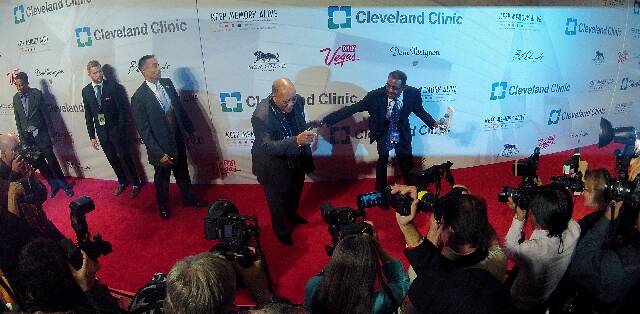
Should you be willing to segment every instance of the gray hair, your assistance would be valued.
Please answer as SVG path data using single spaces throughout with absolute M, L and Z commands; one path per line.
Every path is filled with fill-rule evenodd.
M 236 287 L 236 280 L 234 270 L 228 261 L 218 255 L 207 252 L 194 256 L 190 256 L 176 263 L 167 276 L 167 293 L 164 305 L 165 313 L 206 313 L 221 314 L 233 304 Z

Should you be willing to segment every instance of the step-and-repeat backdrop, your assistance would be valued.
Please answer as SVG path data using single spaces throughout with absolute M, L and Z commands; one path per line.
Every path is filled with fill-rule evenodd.
M 269 95 L 273 79 L 289 76 L 306 102 L 307 118 L 315 119 L 361 100 L 368 91 L 385 85 L 388 72 L 398 69 L 408 74 L 408 84 L 421 89 L 425 109 L 438 120 L 449 118 L 450 126 L 448 134 L 431 132 L 418 117 L 412 116 L 413 149 L 417 165 L 427 166 L 452 159 L 455 168 L 492 163 L 529 155 L 538 146 L 544 154 L 597 143 L 600 117 L 606 117 L 616 126 L 639 126 L 638 105 L 640 93 L 640 0 L 608 0 L 521 7 L 500 2 L 500 6 L 458 3 L 454 6 L 418 6 L 410 1 L 397 1 L 391 6 L 372 6 L 371 1 L 238 1 L 216 0 L 181 1 L 167 0 L 49 0 L 45 1 L 5 1 L 1 2 L 0 69 L 4 75 L 4 84 L 0 84 L 0 132 L 15 132 L 12 98 L 16 91 L 12 78 L 19 70 L 29 74 L 31 86 L 43 91 L 51 116 L 55 150 L 68 175 L 110 179 L 115 177 L 102 152 L 91 149 L 85 125 L 81 89 L 90 82 L 86 70 L 87 61 L 95 59 L 103 63 L 106 77 L 123 85 L 131 96 L 143 81 L 136 62 L 144 54 L 156 54 L 165 77 L 172 78 L 198 131 L 189 143 L 191 174 L 197 182 L 253 183 L 250 151 L 254 136 L 249 119 L 257 103 Z M 317 167 L 312 180 L 373 176 L 377 154 L 369 139 L 366 114 L 357 114 L 333 127 L 322 129 L 314 151 Z M 139 166 L 152 179 L 153 169 L 148 165 L 145 150 L 132 122 L 128 134 Z

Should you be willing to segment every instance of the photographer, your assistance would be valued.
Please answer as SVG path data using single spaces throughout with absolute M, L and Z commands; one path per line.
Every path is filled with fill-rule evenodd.
M 408 296 L 409 301 L 405 305 L 405 313 L 512 313 L 513 307 L 507 290 L 492 274 L 485 270 L 472 266 L 487 258 L 487 252 L 479 249 L 479 245 L 486 237 L 486 207 L 483 201 L 473 195 L 459 195 L 446 202 L 442 221 L 438 221 L 432 216 L 430 229 L 426 241 L 413 223 L 418 205 L 416 187 L 406 186 L 393 186 L 392 193 L 400 193 L 410 196 L 413 200 L 410 216 L 395 215 L 407 245 L 405 254 L 418 277 L 412 282 Z M 435 244 L 439 238 L 452 247 L 464 248 L 462 253 L 465 257 L 455 261 L 450 260 L 441 254 Z M 453 224 L 454 217 L 466 217 L 461 225 Z
M 611 177 L 605 169 L 590 171 L 585 177 L 585 205 L 596 208 L 596 211 L 584 217 L 580 222 L 583 234 L 577 246 L 572 263 L 568 271 L 568 281 L 577 291 L 577 297 L 574 302 L 578 307 L 585 306 L 584 310 L 600 313 L 636 313 L 640 304 L 638 286 L 640 282 L 640 239 L 638 211 L 631 208 L 626 202 L 610 200 L 606 192 L 606 186 Z M 631 170 L 635 169 L 637 175 L 637 161 L 631 164 Z
M 109 294 L 107 289 L 97 281 L 96 274 L 100 267 L 98 263 L 88 258 L 83 251 L 83 262 L 81 268 L 76 270 L 69 263 L 63 250 L 59 244 L 51 240 L 43 238 L 36 238 L 24 247 L 20 255 L 19 264 L 19 284 L 25 292 L 26 298 L 23 310 L 28 311 L 41 311 L 45 312 L 64 311 L 73 311 L 77 313 L 120 313 L 117 301 Z
M 363 231 L 363 233 L 349 235 L 340 241 L 335 248 L 328 263 L 321 273 L 309 279 L 305 288 L 305 308 L 313 313 L 393 313 L 397 308 L 408 291 L 409 281 L 400 261 L 390 256 L 379 243 L 375 237 Z M 376 287 L 381 287 L 380 291 L 376 291 Z
M 256 261 L 252 267 L 244 268 L 228 261 L 221 255 L 209 252 L 205 252 L 195 256 L 190 256 L 176 263 L 167 276 L 166 289 L 166 298 L 164 304 L 164 311 L 169 314 L 176 313 L 233 313 L 236 288 L 236 273 L 237 271 L 256 300 L 258 307 L 263 307 L 269 304 L 282 302 L 269 291 L 260 260 Z
M 14 135 L 9 133 L 10 134 L 0 134 L 0 179 L 11 181 L 16 181 L 24 176 L 25 164 L 21 156 L 17 156 L 16 152 L 19 144 L 18 138 Z
M 514 260 L 518 269 L 515 279 L 511 288 L 511 296 L 516 307 L 523 313 L 543 313 L 546 307 L 545 303 L 562 278 L 569 265 L 580 234 L 580 227 L 572 218 L 573 205 L 571 197 L 565 189 L 546 186 L 541 186 L 533 194 L 529 202 L 532 215 L 532 222 L 534 230 L 528 240 L 523 241 L 523 230 L 528 210 L 519 208 L 509 196 L 508 206 L 516 211 L 512 224 L 505 238 L 505 250 L 508 257 Z

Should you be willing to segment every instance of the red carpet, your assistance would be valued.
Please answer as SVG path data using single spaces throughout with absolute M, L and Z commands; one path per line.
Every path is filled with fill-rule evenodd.
M 92 233 L 99 233 L 113 245 L 113 253 L 99 259 L 102 267 L 99 273 L 100 279 L 111 287 L 134 292 L 156 272 L 168 272 L 176 260 L 208 250 L 216 243 L 204 239 L 203 219 L 206 214 L 206 209 L 181 208 L 180 196 L 176 184 L 171 184 L 170 195 L 171 220 L 162 221 L 155 205 L 155 192 L 152 184 L 145 185 L 140 195 L 134 201 L 128 198 L 129 189 L 118 198 L 110 194 L 117 184 L 112 181 L 89 179 L 72 179 L 76 196 L 87 195 L 95 200 L 96 210 L 86 216 Z M 245 214 L 258 216 L 262 234 L 260 238 L 277 293 L 295 302 L 302 303 L 304 284 L 309 277 L 319 272 L 328 259 L 323 247 L 330 242 L 330 236 L 320 214 L 319 207 L 321 203 L 328 200 L 335 206 L 356 206 L 355 199 L 358 194 L 373 191 L 374 179 L 365 179 L 356 181 L 305 183 L 300 212 L 310 222 L 294 231 L 295 247 L 287 247 L 279 244 L 271 231 L 269 214 L 261 187 L 257 185 L 217 185 L 197 186 L 196 190 L 201 197 L 209 201 L 222 198 L 231 200 Z M 484 197 L 488 202 L 489 218 L 502 240 L 514 215 L 507 206 L 497 202 L 497 194 L 503 185 L 516 186 L 520 179 L 511 176 L 511 162 L 453 170 L 456 183 L 467 185 L 472 193 Z M 381 242 L 392 255 L 401 259 L 408 266 L 402 254 L 404 241 L 395 221 L 394 212 L 372 208 L 367 213 L 367 218 L 374 222 Z M 49 217 L 65 235 L 73 239 L 74 234 L 70 226 L 68 204 L 72 200 L 60 192 L 55 198 L 47 201 L 45 207 Z M 588 161 L 590 170 L 600 167 L 613 169 L 613 147 L 602 149 L 591 146 L 581 150 L 582 158 Z M 551 175 L 560 175 L 563 161 L 571 155 L 572 150 L 541 157 L 539 173 L 544 182 L 548 182 Z M 587 213 L 582 204 L 582 197 L 577 197 L 574 219 L 580 218 Z M 418 226 L 425 226 L 426 216 L 422 213 L 418 219 Z

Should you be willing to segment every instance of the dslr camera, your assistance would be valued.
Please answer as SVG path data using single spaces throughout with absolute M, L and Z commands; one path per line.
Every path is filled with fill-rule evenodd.
M 580 163 L 580 154 L 577 148 L 576 152 L 568 159 L 563 163 L 563 176 L 551 176 L 551 184 L 555 186 L 562 187 L 570 190 L 575 194 L 579 194 L 584 191 L 583 174 L 579 169 Z
M 334 208 L 328 203 L 323 203 L 321 206 L 321 214 L 328 227 L 329 234 L 331 234 L 332 242 L 324 248 L 330 257 L 336 246 L 341 240 L 350 235 L 364 233 L 373 235 L 373 229 L 370 224 L 363 222 L 366 217 L 366 212 L 361 208 L 356 210 L 349 207 L 344 207 Z
M 228 260 L 237 262 L 242 266 L 246 268 L 251 266 L 255 261 L 261 258 L 260 254 L 258 237 L 259 231 L 257 217 L 246 215 L 240 215 L 236 206 L 228 200 L 217 200 L 209 206 L 207 217 L 204 218 L 205 239 L 210 240 L 221 240 L 212 250 L 222 255 Z M 257 248 L 255 252 L 249 249 L 249 244 L 256 243 Z
M 512 171 L 514 176 L 522 177 L 522 181 L 520 185 L 516 187 L 503 186 L 498 195 L 498 201 L 502 203 L 507 203 L 510 196 L 520 209 L 528 209 L 529 205 L 529 201 L 532 195 L 537 189 L 537 185 L 535 182 L 537 175 L 538 164 L 539 162 L 540 148 L 536 147 L 533 154 L 529 157 L 522 159 L 518 159 L 514 161 Z
M 64 241 L 63 246 L 66 252 L 71 265 L 76 269 L 81 269 L 83 262 L 83 257 L 80 250 L 84 251 L 89 258 L 96 260 L 101 256 L 107 255 L 112 252 L 112 245 L 107 241 L 103 240 L 101 236 L 97 234 L 91 237 L 86 219 L 86 214 L 95 210 L 95 202 L 88 196 L 81 196 L 69 204 L 71 225 L 76 235 L 77 242 L 75 246 L 68 240 Z
M 410 212 L 412 201 L 408 196 L 399 194 L 391 194 L 391 186 L 387 186 L 382 192 L 372 192 L 361 194 L 357 196 L 357 203 L 358 209 L 364 213 L 364 209 L 379 206 L 385 208 L 393 207 L 400 215 L 406 216 L 410 215 Z
M 629 181 L 628 174 L 631 159 L 638 156 L 639 145 L 637 137 L 637 130 L 633 127 L 623 127 L 613 128 L 611 124 L 608 120 L 601 118 L 599 139 L 598 146 L 603 147 L 607 145 L 612 141 L 624 145 L 623 150 L 615 150 L 616 163 L 615 167 L 619 178 L 610 180 L 605 186 L 605 196 L 609 199 L 617 201 L 624 201 L 635 211 L 639 210 L 640 206 L 640 176 L 633 181 Z

